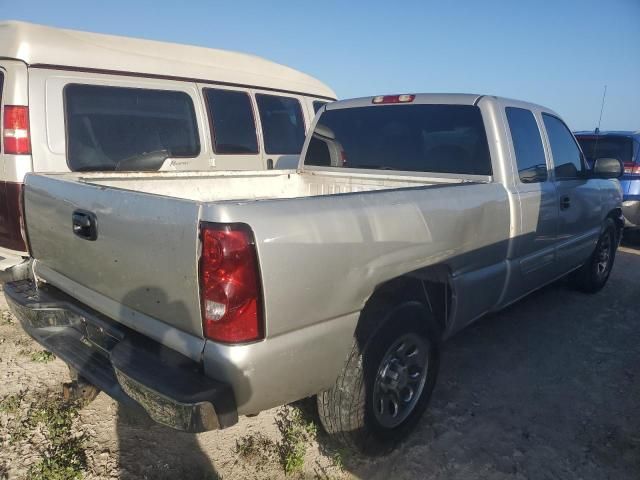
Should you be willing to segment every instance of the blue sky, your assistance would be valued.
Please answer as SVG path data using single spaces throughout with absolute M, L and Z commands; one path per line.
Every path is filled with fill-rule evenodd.
M 601 129 L 640 129 L 640 0 L 550 0 L 504 1 L 482 0 L 387 2 L 373 0 L 365 2 L 328 0 L 319 2 L 291 1 L 161 1 L 111 0 L 100 2 L 69 0 L 0 0 L 0 18 L 24 20 L 56 26 L 185 43 L 249 52 L 274 60 L 314 75 L 332 86 L 340 98 L 388 93 L 419 92 L 469 92 L 502 95 L 544 104 L 561 114 L 573 129 L 593 129 L 597 123 L 604 84 L 609 86 Z

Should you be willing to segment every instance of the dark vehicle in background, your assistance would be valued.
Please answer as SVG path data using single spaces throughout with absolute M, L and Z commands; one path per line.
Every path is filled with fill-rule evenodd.
M 586 132 L 575 132 L 576 137 L 580 144 L 589 164 L 593 165 L 596 158 L 616 158 L 624 164 L 624 175 L 620 180 L 623 190 L 623 212 L 626 227 L 640 228 L 640 131 L 633 132 L 629 131 L 604 131 Z

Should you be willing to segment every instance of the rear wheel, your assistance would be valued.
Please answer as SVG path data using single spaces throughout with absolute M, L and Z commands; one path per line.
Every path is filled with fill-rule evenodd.
M 363 312 L 362 322 L 377 325 L 367 334 L 357 334 L 352 351 L 334 386 L 329 390 L 318 395 L 318 408 L 321 421 L 326 431 L 347 446 L 367 454 L 378 454 L 387 451 L 408 435 L 417 424 L 429 401 L 434 387 L 439 367 L 439 337 L 432 314 L 424 304 L 416 301 L 406 301 L 394 305 L 374 300 Z
M 571 278 L 575 286 L 580 290 L 587 293 L 593 293 L 597 292 L 603 288 L 608 280 L 614 263 L 618 242 L 617 230 L 613 219 L 607 219 L 595 249 L 588 261 L 581 267 L 572 274 Z

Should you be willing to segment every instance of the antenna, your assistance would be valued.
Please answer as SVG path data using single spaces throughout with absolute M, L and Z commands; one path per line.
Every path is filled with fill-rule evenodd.
M 606 96 L 607 89 L 607 85 L 605 85 L 604 88 L 603 98 L 602 99 L 601 110 L 599 118 L 598 125 L 595 130 L 595 134 L 599 134 L 600 130 L 601 123 Z

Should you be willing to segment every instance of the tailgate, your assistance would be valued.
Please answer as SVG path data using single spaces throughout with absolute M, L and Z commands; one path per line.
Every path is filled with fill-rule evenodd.
M 199 303 L 197 250 L 199 205 L 191 201 L 89 184 L 70 175 L 37 175 L 29 174 L 25 183 L 25 215 L 29 241 L 37 275 L 91 307 L 151 337 L 166 336 L 169 326 L 202 338 L 202 326 Z M 78 226 L 92 217 L 91 225 L 96 225 L 95 240 L 91 240 L 90 227 Z

